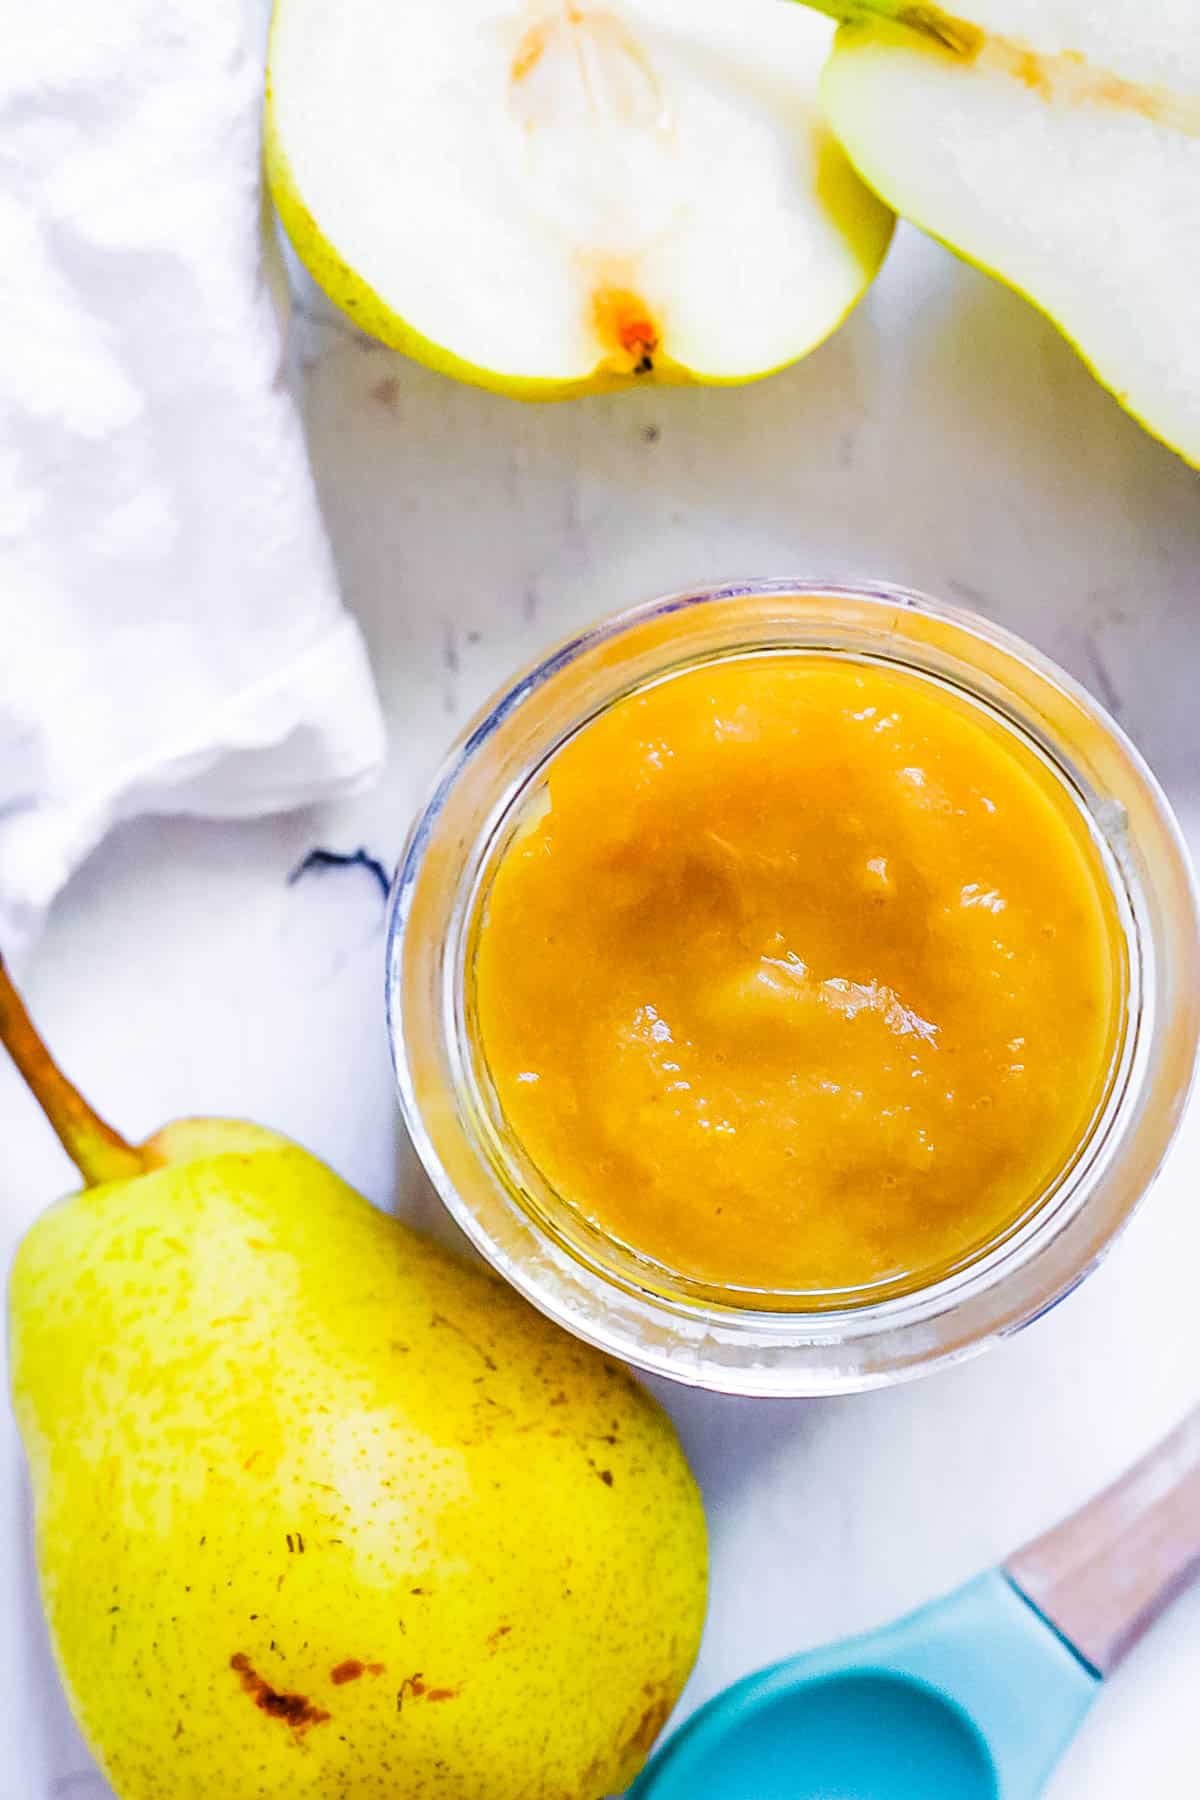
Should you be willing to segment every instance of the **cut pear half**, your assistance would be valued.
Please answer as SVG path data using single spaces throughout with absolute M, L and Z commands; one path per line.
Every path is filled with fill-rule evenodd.
M 872 280 L 888 246 L 894 216 L 861 182 L 818 111 L 817 88 L 835 29 L 827 19 L 777 0 L 607 0 L 599 5 L 462 0 L 275 0 L 266 114 L 267 171 L 277 206 L 297 253 L 329 296 L 367 331 L 423 362 L 464 379 L 533 399 L 657 380 L 739 383 L 802 358 L 834 329 Z
M 861 175 L 896 210 L 1028 297 L 1054 321 L 1124 408 L 1189 461 L 1200 466 L 1200 7 L 1197 0 L 966 0 L 962 10 L 865 0 L 813 0 L 845 20 L 821 89 L 828 116 Z

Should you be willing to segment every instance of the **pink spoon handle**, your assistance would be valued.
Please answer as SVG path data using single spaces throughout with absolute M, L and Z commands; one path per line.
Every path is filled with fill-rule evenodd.
M 1070 1517 L 1017 1552 L 1005 1565 L 1005 1573 L 1043 1616 L 1101 1676 L 1111 1672 L 1180 1591 L 1200 1570 L 1200 1412 L 1198 1408 L 1167 1438 L 1120 1479 Z

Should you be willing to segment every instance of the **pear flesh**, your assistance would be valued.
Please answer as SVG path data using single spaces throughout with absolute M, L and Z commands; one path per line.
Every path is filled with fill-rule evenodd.
M 57 1659 L 77 1721 L 120 1800 L 417 1800 L 599 1800 L 633 1778 L 680 1690 L 696 1652 L 705 1604 L 706 1542 L 699 1498 L 668 1420 L 627 1373 L 553 1327 L 502 1285 L 376 1211 L 312 1156 L 256 1127 L 196 1120 L 167 1130 L 143 1151 L 92 1135 L 93 1163 L 120 1148 L 144 1162 L 51 1208 L 21 1244 L 10 1285 L 13 1400 L 32 1472 L 41 1590 Z M 78 1116 L 59 1133 L 78 1150 Z
M 845 19 L 820 91 L 831 122 L 861 175 L 897 211 L 1031 299 L 1062 331 L 1122 406 L 1187 460 L 1200 465 L 1200 44 L 1195 0 L 968 0 L 952 10 L 878 0 L 816 0 Z
M 267 172 L 280 213 L 298 254 L 331 297 L 368 331 L 436 368 L 526 398 L 552 398 L 650 380 L 737 382 L 799 359 L 832 331 L 874 277 L 890 238 L 893 216 L 859 181 L 819 113 L 816 88 L 834 31 L 828 21 L 774 0 L 606 0 L 602 3 L 399 0 L 275 0 L 266 114 Z

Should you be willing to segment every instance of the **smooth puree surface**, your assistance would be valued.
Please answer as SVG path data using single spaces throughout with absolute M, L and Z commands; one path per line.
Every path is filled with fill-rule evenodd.
M 789 651 L 691 668 L 616 703 L 578 733 L 547 765 L 544 785 L 500 858 L 476 925 L 474 1001 L 479 1042 L 504 1120 L 550 1187 L 606 1233 L 677 1274 L 720 1288 L 823 1292 L 931 1274 L 994 1236 L 1026 1211 L 1075 1150 L 1105 1092 L 1122 1007 L 1123 942 L 1109 884 L 1080 812 L 1056 777 L 1020 739 L 965 697 L 893 666 Z

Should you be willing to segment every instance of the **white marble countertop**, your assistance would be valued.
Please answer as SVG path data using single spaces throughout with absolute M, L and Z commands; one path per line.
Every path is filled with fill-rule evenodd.
M 60 902 L 25 982 L 53 1046 L 106 1112 L 136 1135 L 181 1112 L 242 1113 L 292 1132 L 378 1201 L 448 1229 L 400 1140 L 382 1021 L 382 900 L 366 871 L 332 869 L 287 886 L 286 874 L 317 843 L 395 857 L 416 798 L 460 722 L 505 674 L 573 624 L 654 592 L 730 575 L 882 576 L 974 605 L 1032 638 L 1104 697 L 1156 765 L 1200 849 L 1200 479 L 1123 417 L 1047 324 L 1010 294 L 903 229 L 881 281 L 849 325 L 805 364 L 754 389 L 652 391 L 535 411 L 443 381 L 367 343 L 308 294 L 297 326 L 297 361 L 318 480 L 344 584 L 370 640 L 393 734 L 388 776 L 372 796 L 336 812 L 237 826 L 151 821 L 121 830 L 91 861 Z M 705 1486 L 715 1552 L 711 1620 L 686 1707 L 738 1675 L 789 1652 L 888 1619 L 993 1561 L 1107 1480 L 1195 1401 L 1200 1383 L 1200 1116 L 1194 1107 L 1166 1173 L 1114 1256 L 1080 1292 L 1022 1337 L 962 1369 L 889 1393 L 822 1403 L 754 1403 L 663 1389 Z M 1052 1787 L 1053 1800 L 1193 1795 L 1195 1694 L 1200 1677 L 1200 1591 L 1184 1598 L 1103 1696 Z M 39 1617 L 18 1448 L 6 1415 L 0 1423 L 0 1583 L 10 1599 L 0 1615 L 0 1798 L 98 1800 L 107 1793 L 65 1715 Z M 71 1184 L 56 1144 L 6 1068 L 0 1070 L 3 1256 L 42 1203 Z

